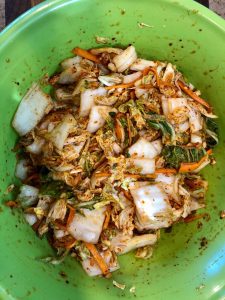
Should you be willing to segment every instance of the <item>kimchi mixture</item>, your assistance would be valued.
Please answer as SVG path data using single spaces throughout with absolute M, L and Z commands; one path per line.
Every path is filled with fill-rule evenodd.
M 124 50 L 117 48 L 102 48 L 86 50 L 79 48 L 73 49 L 74 57 L 66 59 L 60 63 L 60 71 L 47 80 L 52 90 L 47 95 L 37 83 L 33 84 L 20 103 L 12 123 L 20 138 L 16 146 L 18 160 L 15 174 L 22 182 L 15 205 L 21 207 L 26 220 L 39 237 L 46 236 L 50 244 L 56 251 L 56 257 L 46 257 L 44 261 L 58 264 L 68 255 L 77 259 L 89 276 L 103 275 L 107 277 L 120 267 L 116 256 L 135 250 L 135 256 L 139 258 L 149 258 L 160 235 L 160 229 L 169 227 L 178 222 L 188 222 L 199 217 L 194 213 L 205 206 L 205 197 L 208 184 L 198 172 L 209 164 L 214 164 L 215 160 L 212 156 L 212 148 L 218 143 L 217 126 L 214 120 L 215 116 L 209 104 L 201 98 L 199 91 L 195 89 L 171 63 L 138 58 L 135 48 L 130 46 Z

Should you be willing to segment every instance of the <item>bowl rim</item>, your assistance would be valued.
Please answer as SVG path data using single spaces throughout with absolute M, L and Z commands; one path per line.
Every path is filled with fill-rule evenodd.
M 46 14 L 59 8 L 73 3 L 79 2 L 85 0 L 46 0 L 35 6 L 19 16 L 12 22 L 3 29 L 0 33 L 0 39 L 1 47 L 4 47 L 4 44 L 8 42 L 11 36 L 16 35 L 21 29 L 22 25 L 27 25 L 28 27 L 30 21 L 33 21 L 33 19 L 43 15 L 43 13 Z M 206 7 L 195 1 L 191 0 L 178 0 L 172 4 L 181 6 L 186 9 L 195 11 L 196 10 L 201 18 L 203 18 L 225 34 L 225 20 L 214 12 Z M 162 0 L 165 2 L 171 2 L 171 0 Z M 130 0 L 128 0 L 121 0 L 125 2 Z M 93 0 L 96 1 L 98 0 Z

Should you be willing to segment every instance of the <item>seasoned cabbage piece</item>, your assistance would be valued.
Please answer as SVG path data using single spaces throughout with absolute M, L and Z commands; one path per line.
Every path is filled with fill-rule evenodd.
M 133 158 L 135 159 L 131 159 L 131 161 L 134 165 L 135 166 L 140 169 L 140 174 L 154 174 L 155 170 L 155 161 L 154 159 L 138 158 Z
M 136 208 L 136 213 L 138 221 L 137 224 L 138 229 L 142 230 L 145 229 L 157 229 L 167 227 L 171 225 L 173 221 L 173 214 L 172 209 L 168 201 L 168 198 L 164 191 L 157 185 L 148 185 L 143 187 L 135 188 L 130 190 L 131 194 L 133 197 Z
M 103 223 L 105 218 L 105 207 L 104 207 L 97 209 L 93 210 L 85 209 L 81 209 L 81 213 L 76 213 L 68 229 L 68 231 L 75 239 L 95 244 L 97 243 L 102 230 Z
M 134 47 L 133 46 L 129 46 L 128 48 L 124 50 L 121 54 L 119 54 L 113 58 L 113 61 L 118 71 L 118 72 L 122 72 L 126 70 L 128 68 L 136 61 L 137 57 L 136 51 Z
M 54 144 L 57 149 L 62 150 L 65 142 L 69 134 L 71 129 L 76 125 L 76 122 L 74 118 L 71 114 L 67 114 L 63 119 L 50 133 L 48 136 L 48 139 Z
M 89 133 L 93 133 L 95 132 L 104 125 L 110 111 L 114 111 L 116 110 L 112 108 L 107 106 L 98 106 L 94 105 L 91 109 L 91 111 L 88 124 L 87 127 L 87 131 L 91 132 Z
M 133 237 L 119 233 L 111 240 L 111 249 L 116 253 L 120 255 L 129 252 L 138 248 L 150 245 L 154 245 L 156 243 L 157 239 L 157 234 L 145 234 L 137 236 L 133 236 Z
M 21 136 L 25 135 L 31 131 L 51 108 L 53 104 L 51 97 L 43 92 L 38 84 L 33 84 L 27 93 L 23 98 L 20 103 L 13 120 L 12 124 L 15 129 Z
M 131 157 L 140 158 L 147 158 L 151 159 L 155 158 L 158 154 L 158 151 L 151 142 L 149 142 L 143 138 L 140 138 L 137 142 L 130 147 L 128 151 Z
M 96 96 L 105 96 L 107 93 L 106 89 L 101 87 L 97 89 L 87 89 L 83 92 L 81 93 L 80 108 L 80 115 L 81 117 L 85 117 L 89 115 L 90 112 L 92 107 L 94 104 L 94 100 Z

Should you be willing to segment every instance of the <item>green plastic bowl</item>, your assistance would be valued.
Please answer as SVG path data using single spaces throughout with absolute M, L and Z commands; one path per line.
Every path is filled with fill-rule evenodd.
M 0 247 L 0 299 L 65 300 L 72 299 L 83 300 L 88 299 L 97 300 L 114 299 L 121 297 L 132 300 L 136 295 L 138 299 L 216 299 L 225 299 L 225 220 L 219 219 L 220 211 L 225 209 L 224 193 L 225 159 L 224 151 L 225 135 L 225 22 L 207 9 L 190 0 L 171 1 L 167 0 L 116 0 L 55 0 L 45 2 L 22 16 L 0 34 L 0 67 L 2 74 L 0 84 L 0 111 L 1 133 L 0 139 L 1 159 Z M 88 278 L 81 267 L 74 259 L 68 258 L 62 265 L 52 266 L 39 262 L 38 258 L 54 254 L 45 240 L 37 238 L 31 228 L 25 223 L 21 214 L 4 206 L 3 202 L 11 196 L 3 194 L 8 185 L 14 182 L 15 153 L 11 152 L 17 137 L 10 124 L 19 101 L 33 81 L 40 79 L 44 74 L 53 72 L 62 59 L 71 55 L 71 49 L 76 46 L 86 48 L 98 46 L 95 42 L 95 35 L 110 38 L 110 45 L 120 45 L 125 46 L 131 43 L 135 45 L 139 55 L 145 58 L 171 61 L 203 92 L 203 96 L 215 107 L 215 112 L 219 115 L 220 135 L 220 144 L 214 152 L 218 162 L 215 166 L 207 168 L 204 174 L 209 182 L 206 212 L 210 213 L 210 219 L 175 225 L 170 233 L 162 232 L 160 240 L 151 259 L 147 260 L 138 260 L 131 254 L 120 257 L 121 269 L 113 274 L 113 279 L 126 285 L 125 291 L 113 287 L 112 279 Z M 151 26 L 140 28 L 138 24 L 143 22 Z M 132 286 L 136 287 L 135 295 L 129 291 Z M 209 243 L 202 243 L 203 238 Z

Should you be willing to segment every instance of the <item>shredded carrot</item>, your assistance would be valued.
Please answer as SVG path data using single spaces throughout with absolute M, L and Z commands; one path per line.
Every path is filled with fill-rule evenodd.
M 97 172 L 99 173 L 95 173 L 95 177 L 98 177 L 96 178 L 101 177 L 109 177 L 113 174 L 106 172 Z
M 125 134 L 124 135 L 124 130 L 119 120 L 116 118 L 115 123 L 115 132 L 116 136 L 119 141 L 120 142 L 124 142 Z
M 105 218 L 103 226 L 103 230 L 107 229 L 110 221 L 110 214 L 111 210 L 109 207 L 106 211 L 105 216 Z
M 59 221 L 55 220 L 54 223 L 55 226 L 59 229 L 66 231 L 67 230 L 67 226 L 64 224 L 63 224 Z
M 86 50 L 82 49 L 78 47 L 77 47 L 73 49 L 72 52 L 77 55 L 87 59 L 93 61 L 97 63 L 100 63 L 100 61 L 98 57 L 92 54 Z
M 108 267 L 106 263 L 98 251 L 94 244 L 89 243 L 85 242 L 85 245 L 92 255 L 102 272 L 104 274 L 102 275 L 106 275 L 110 272 L 109 271 Z
M 191 172 L 195 170 L 207 159 L 210 154 L 212 154 L 212 149 L 209 149 L 207 152 L 207 153 L 200 161 L 192 163 L 181 163 L 180 170 L 179 168 L 179 173 L 184 173 Z
M 204 214 L 192 215 L 191 215 L 185 218 L 184 221 L 186 223 L 193 222 L 191 221 L 197 220 L 201 218 L 203 218 L 209 215 L 206 213 L 202 213 Z
M 4 204 L 9 207 L 11 208 L 18 207 L 18 203 L 14 201 L 10 200 L 11 201 L 6 201 Z
M 212 149 L 210 149 L 206 151 L 207 153 L 207 155 L 211 155 L 212 153 Z
M 156 82 L 159 87 L 160 85 L 160 81 L 157 70 L 155 69 L 157 68 L 150 68 L 150 71 L 154 73 L 156 78 Z
M 181 163 L 179 171 L 179 173 L 186 173 L 191 172 L 198 168 L 199 166 L 199 162 L 195 162 L 193 163 Z
M 184 92 L 194 100 L 196 101 L 207 108 L 209 109 L 207 110 L 211 110 L 211 108 L 209 104 L 203 99 L 200 97 L 194 92 L 186 86 L 183 82 L 179 80 L 178 83 L 179 86 L 183 92 Z
M 145 84 L 138 86 L 138 88 L 143 89 L 148 89 L 153 88 L 153 85 L 149 84 Z
M 134 100 L 136 97 L 135 92 L 136 91 L 132 90 L 130 92 L 130 98 Z
M 127 173 L 123 175 L 126 177 L 130 177 L 135 179 L 146 178 L 155 178 L 156 176 L 156 174 L 176 174 L 177 172 L 177 170 L 176 169 L 172 169 L 160 168 L 161 169 L 156 169 L 154 174 L 147 174 L 143 175 L 137 174 L 131 174 Z M 207 151 L 207 155 L 202 158 L 199 162 L 189 163 L 181 163 L 180 170 L 179 168 L 179 173 L 184 173 L 191 172 L 198 168 L 208 157 L 212 152 L 210 148 L 210 151 Z M 95 176 L 98 177 L 110 177 L 112 174 L 108 172 L 98 172 L 100 173 L 95 173 Z
M 141 71 L 142 73 L 143 78 L 145 76 L 151 71 L 152 71 L 152 68 L 150 67 L 149 67 L 145 68 L 145 69 Z
M 133 199 L 129 191 L 123 190 L 125 189 L 122 189 L 124 196 L 128 199 L 132 201 Z
M 154 178 L 157 176 L 154 174 L 146 174 L 142 175 L 138 174 L 133 174 L 127 173 L 123 175 L 126 177 L 130 177 L 135 179 L 146 178 L 150 178 L 148 179 Z
M 176 171 L 178 170 L 174 169 L 161 168 L 157 169 L 155 171 L 156 174 L 162 174 L 160 173 L 167 174 L 175 174 L 178 172 Z
M 101 169 L 107 165 L 107 161 L 105 156 L 103 155 L 98 162 L 94 165 L 94 169 L 96 170 L 99 169 L 97 170 Z
M 131 126 L 131 122 L 128 112 L 126 115 L 127 120 L 127 124 L 128 134 L 129 145 L 131 145 L 132 141 Z
M 70 249 L 74 247 L 77 241 L 75 241 L 77 240 L 73 238 L 72 240 L 65 243 L 65 247 L 66 249 Z
M 66 224 L 67 228 L 68 228 L 68 227 L 71 223 L 72 222 L 75 215 L 75 210 L 72 206 L 68 205 L 67 206 L 69 209 L 69 214 L 67 220 L 67 226 Z

